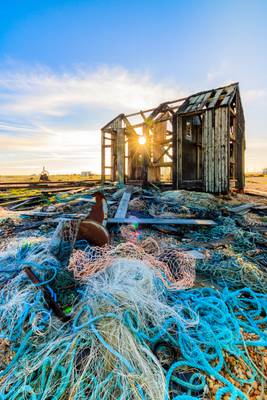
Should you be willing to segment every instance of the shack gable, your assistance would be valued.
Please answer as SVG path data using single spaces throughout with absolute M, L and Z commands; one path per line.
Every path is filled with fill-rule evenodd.
M 230 105 L 236 93 L 238 87 L 238 83 L 235 83 L 228 86 L 222 87 L 215 89 L 207 91 L 200 92 L 196 94 L 189 96 L 182 105 L 178 108 L 177 114 L 182 114 L 194 112 L 213 108 L 221 106 L 226 106 Z

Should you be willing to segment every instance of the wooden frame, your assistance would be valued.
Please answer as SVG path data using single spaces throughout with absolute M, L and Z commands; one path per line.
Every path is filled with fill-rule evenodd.
M 201 190 L 213 193 L 228 193 L 232 186 L 241 191 L 244 189 L 244 161 L 245 139 L 244 133 L 245 125 L 238 84 L 238 82 L 230 85 L 194 94 L 194 95 L 161 104 L 157 107 L 129 114 L 120 114 L 102 128 L 101 133 L 101 153 L 102 157 L 101 168 L 101 179 L 103 183 L 108 180 L 117 181 L 121 184 L 128 183 L 145 184 L 149 182 L 161 185 L 165 183 L 171 184 L 174 189 L 180 188 L 194 190 Z M 197 165 L 196 180 L 183 179 L 183 126 L 182 122 L 184 117 L 193 117 L 197 115 L 201 120 L 201 133 L 197 133 Z M 145 145 L 141 145 L 137 142 L 140 136 L 144 136 Z M 163 174 L 164 169 L 169 171 L 169 176 Z

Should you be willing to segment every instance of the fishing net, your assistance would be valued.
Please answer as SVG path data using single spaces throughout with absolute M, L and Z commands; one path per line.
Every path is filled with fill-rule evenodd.
M 66 264 L 67 264 L 75 243 L 80 223 L 80 220 L 62 219 L 59 223 L 51 239 L 49 250 L 57 259 Z
M 167 202 L 175 202 L 181 206 L 183 205 L 189 208 L 202 209 L 202 208 L 209 209 L 213 209 L 217 208 L 224 203 L 221 199 L 209 193 L 199 192 L 192 192 L 184 190 L 173 190 L 171 191 L 166 191 L 161 194 L 161 199 L 162 203 Z
M 100 247 L 89 247 L 84 251 L 78 250 L 74 251 L 70 259 L 69 268 L 73 273 L 75 278 L 81 280 L 86 280 L 91 276 L 108 268 L 115 260 L 120 259 L 124 262 L 132 259 L 141 261 L 150 267 L 154 269 L 156 273 L 168 288 L 173 288 L 178 289 L 193 286 L 195 275 L 195 263 L 193 259 L 187 255 L 176 250 L 172 250 L 169 252 L 159 253 L 158 258 L 144 250 L 148 247 L 148 242 L 144 242 L 144 247 L 129 242 L 123 243 L 115 247 L 110 246 Z M 151 240 L 149 252 L 151 252 Z
M 206 217 L 211 218 L 218 217 L 224 204 L 223 200 L 211 194 L 207 193 L 191 192 L 183 190 L 176 190 L 172 191 L 168 191 L 161 193 L 158 203 L 152 205 L 151 208 L 153 215 L 162 216 L 166 215 L 166 218 L 169 213 L 173 213 L 176 217 L 181 216 L 187 216 Z
M 143 211 L 147 210 L 147 208 L 146 201 L 142 199 L 137 198 L 133 198 L 135 199 L 130 200 L 128 204 L 128 210 L 133 211 L 131 210 L 139 211 Z
M 229 247 L 233 249 L 236 253 L 244 253 L 249 250 L 253 250 L 256 249 L 256 242 L 262 240 L 262 236 L 259 232 L 248 229 L 244 229 L 241 227 L 239 227 L 234 219 L 229 217 L 219 217 L 216 222 L 217 222 L 216 226 L 212 228 L 207 230 L 195 231 L 190 234 L 190 239 L 195 241 L 206 242 L 213 242 L 217 240 L 223 239 L 227 236 L 232 236 L 233 240 L 229 243 Z M 184 247 L 187 245 L 184 243 Z M 190 242 L 188 244 L 190 247 Z
M 198 261 L 196 265 L 196 269 L 198 273 L 203 273 L 209 276 L 210 279 L 215 281 L 215 282 L 223 287 L 236 288 L 248 287 L 258 292 L 267 293 L 267 274 L 263 271 L 255 264 L 245 259 L 240 255 L 236 254 L 229 250 L 219 251 L 213 253 L 211 257 Z
M 126 242 L 102 248 L 89 246 L 84 242 L 75 243 L 78 222 L 61 221 L 50 242 L 45 238 L 28 243 L 10 243 L 0 255 L 0 399 L 63 400 L 141 400 L 242 400 L 264 398 L 266 392 L 267 340 L 267 318 L 266 275 L 259 266 L 265 252 L 256 253 L 263 236 L 253 230 L 254 222 L 247 226 L 243 217 L 233 218 L 220 215 L 214 228 L 187 231 L 181 240 L 144 229 L 134 224 L 116 231 L 115 238 Z M 165 195 L 166 201 L 157 203 L 158 194 L 146 198 L 146 208 L 159 213 L 201 214 L 205 212 L 218 213 L 224 202 L 210 195 L 178 193 Z M 23 270 L 25 265 L 29 265 L 55 300 L 68 312 L 69 321 L 62 323 L 49 308 L 40 286 L 32 284 Z M 230 233 L 232 237 L 223 250 L 206 250 L 207 258 L 196 262 L 184 252 L 191 247 L 205 250 L 205 244 L 223 239 Z M 199 277 L 207 277 L 207 287 L 195 287 L 195 268 Z M 210 281 L 216 283 L 216 289 L 210 287 Z
M 24 329 L 18 339 L 19 343 L 15 348 L 15 355 L 9 364 L 1 373 L 2 379 L 0 395 L 14 399 L 24 396 L 36 399 L 40 392 L 44 399 L 72 399 L 95 398 L 136 400 L 142 398 L 164 400 L 175 400 L 207 398 L 211 392 L 219 398 L 226 394 L 233 398 L 247 399 L 247 386 L 265 387 L 259 377 L 264 376 L 264 369 L 248 349 L 260 350 L 266 343 L 266 298 L 248 289 L 237 291 L 225 290 L 221 293 L 208 288 L 169 291 L 153 269 L 140 260 L 125 260 L 117 259 L 106 269 L 90 277 L 84 284 L 79 303 L 74 308 L 71 320 L 68 324 L 56 323 L 55 317 L 51 316 L 45 330 L 38 319 L 38 329 Z M 37 316 L 41 313 L 44 305 L 41 300 L 35 304 Z M 235 369 L 232 365 L 233 358 L 240 367 Z M 15 319 L 20 326 L 19 315 L 15 314 Z M 14 307 L 19 304 L 14 300 Z M 26 303 L 20 301 L 21 307 Z
M 1 252 L 0 257 L 0 284 L 7 282 L 19 274 L 25 266 L 30 266 L 44 281 L 49 282 L 53 280 L 60 266 L 58 260 L 48 252 L 49 240 L 42 238 L 34 240 L 24 240 L 21 245 L 17 241 L 15 246 L 7 246 L 6 250 Z

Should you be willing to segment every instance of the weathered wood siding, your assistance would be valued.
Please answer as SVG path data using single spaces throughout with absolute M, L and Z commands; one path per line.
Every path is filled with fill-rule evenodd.
M 178 117 L 177 120 L 177 136 L 176 140 L 177 148 L 177 186 L 179 189 L 182 185 L 182 117 Z
M 236 98 L 236 103 L 237 125 L 237 130 L 236 134 L 237 140 L 237 188 L 242 191 L 244 189 L 245 185 L 245 129 L 245 121 L 239 91 L 237 91 Z
M 164 141 L 166 140 L 167 122 L 168 121 L 163 121 L 165 122 L 160 122 L 155 124 L 153 128 L 153 139 L 151 144 L 152 156 L 152 161 L 153 159 L 152 165 L 149 167 L 148 172 L 148 180 L 152 182 L 160 182 L 161 177 L 161 173 L 159 164 L 164 163 L 164 155 L 163 157 L 164 149 Z M 157 164 L 157 166 L 153 166 L 153 163 Z
M 203 156 L 204 160 L 203 165 L 203 190 L 207 192 L 216 193 L 226 193 L 229 189 L 229 161 L 228 157 L 229 151 L 229 116 L 228 107 L 222 107 L 206 111 L 204 116 L 203 131 L 203 136 L 202 140 L 203 146 Z

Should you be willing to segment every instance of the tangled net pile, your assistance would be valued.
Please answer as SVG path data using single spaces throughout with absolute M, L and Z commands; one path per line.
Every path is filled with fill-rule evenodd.
M 63 281 L 69 273 L 48 251 L 50 247 L 45 242 L 22 247 L 15 252 L 1 255 L 0 317 L 1 331 L 0 337 L 7 355 L 1 364 L 0 381 L 0 400 L 30 399 L 34 400 L 55 399 L 107 399 L 195 400 L 200 398 L 231 399 L 248 399 L 246 387 L 257 382 L 264 389 L 266 378 L 263 369 L 259 369 L 251 357 L 248 349 L 266 346 L 267 304 L 265 295 L 248 288 L 230 291 L 227 287 L 220 292 L 209 288 L 189 288 L 194 283 L 194 265 L 191 259 L 174 250 L 162 250 L 156 241 L 144 240 L 142 246 L 131 243 L 125 243 L 113 248 L 87 248 L 75 251 L 70 260 L 69 268 L 80 282 L 74 290 L 76 295 L 69 321 L 64 323 L 59 320 L 48 310 L 42 291 L 28 280 L 22 266 L 31 265 L 56 298 L 55 289 L 60 275 Z M 229 370 L 227 362 L 229 357 L 236 357 L 246 370 L 246 374 L 237 370 Z M 218 382 L 215 397 L 210 397 L 210 377 Z M 228 369 L 228 378 L 224 373 Z
M 213 279 L 216 283 L 222 287 L 237 288 L 248 287 L 258 292 L 267 294 L 267 274 L 254 264 L 243 259 L 241 255 L 235 255 L 230 253 L 228 257 L 224 257 L 226 252 L 216 252 L 210 259 L 203 261 L 202 260 L 197 263 L 197 272 L 208 275 L 210 279 Z
M 130 242 L 123 243 L 115 247 L 110 246 L 100 247 L 87 247 L 84 251 L 76 250 L 71 257 L 69 265 L 69 269 L 73 272 L 75 278 L 85 281 L 95 274 L 105 270 L 115 262 L 124 264 L 130 260 L 137 260 L 143 262 L 147 266 L 153 269 L 155 273 L 163 282 L 168 289 L 178 289 L 192 287 L 195 279 L 195 265 L 194 260 L 187 255 L 176 250 L 171 250 L 168 252 L 160 252 L 159 248 L 156 257 L 150 254 L 151 248 L 151 240 L 148 244 L 147 240 L 142 247 Z M 150 249 L 147 249 L 149 243 Z M 157 245 L 155 241 L 155 247 Z

